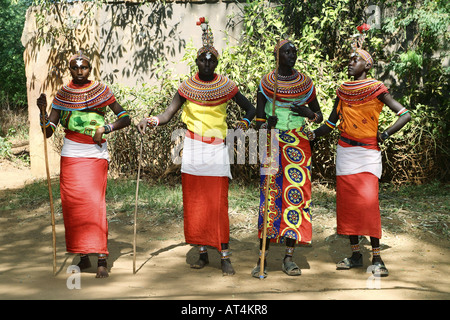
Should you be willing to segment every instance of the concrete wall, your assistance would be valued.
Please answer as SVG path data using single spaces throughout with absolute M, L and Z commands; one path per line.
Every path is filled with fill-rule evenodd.
M 235 45 L 241 31 L 227 29 L 228 15 L 241 12 L 235 1 L 117 1 L 108 3 L 98 7 L 86 2 L 75 2 L 60 4 L 55 8 L 46 12 L 45 19 L 47 23 L 45 35 L 49 37 L 45 43 L 38 42 L 38 20 L 36 7 L 29 8 L 22 36 L 22 43 L 25 47 L 24 56 L 26 69 L 30 127 L 30 147 L 31 171 L 35 177 L 45 177 L 44 145 L 43 138 L 39 125 L 39 111 L 36 105 L 36 100 L 41 93 L 46 93 L 49 107 L 58 88 L 70 80 L 68 69 L 68 58 L 80 49 L 92 58 L 93 70 L 91 78 L 113 83 L 119 83 L 130 86 L 138 85 L 144 82 L 154 83 L 157 63 L 160 59 L 167 59 L 162 68 L 172 69 L 179 74 L 184 74 L 189 71 L 187 63 L 179 62 L 185 51 L 186 45 L 191 41 L 197 49 L 201 46 L 201 28 L 195 24 L 200 17 L 207 17 L 213 30 L 216 48 L 221 52 L 226 45 L 225 30 L 230 34 L 228 40 Z M 50 137 L 48 143 L 50 169 L 52 174 L 59 174 L 59 156 L 54 147 L 59 142 Z M 50 36 L 53 26 L 65 32 L 58 36 Z

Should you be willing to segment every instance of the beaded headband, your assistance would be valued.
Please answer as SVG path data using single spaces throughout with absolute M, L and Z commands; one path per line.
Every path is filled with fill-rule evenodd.
M 274 54 L 276 54 L 278 49 L 279 49 L 285 45 L 287 43 L 291 43 L 293 45 L 291 41 L 286 39 L 284 40 L 282 40 L 278 42 L 274 48 Z
M 370 25 L 364 23 L 363 25 L 357 27 L 359 34 L 354 35 L 354 40 L 352 44 L 352 51 L 353 49 L 352 55 L 358 55 L 364 60 L 372 66 L 374 62 L 372 57 L 371 56 L 366 50 L 362 49 L 362 46 L 366 37 L 366 32 L 370 29 Z
M 81 61 L 84 60 L 88 62 L 90 66 L 90 59 L 80 51 L 72 56 L 71 56 L 69 60 L 69 65 L 71 61 L 76 60 L 77 60 L 77 65 L 81 66 Z
M 212 31 L 210 27 L 206 18 L 202 17 L 198 20 L 196 24 L 202 28 L 202 42 L 203 46 L 199 49 L 197 53 L 197 57 L 204 53 L 209 53 L 213 54 L 218 60 L 219 56 L 219 55 L 218 51 L 214 48 L 214 39 Z

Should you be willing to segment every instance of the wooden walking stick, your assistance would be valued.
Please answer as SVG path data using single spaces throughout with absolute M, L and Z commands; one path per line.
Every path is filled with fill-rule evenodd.
M 135 205 L 134 220 L 134 225 L 133 256 L 133 274 L 137 273 L 136 272 L 136 255 L 137 229 L 137 211 L 138 203 L 139 183 L 140 177 L 141 161 L 142 157 L 143 141 L 142 135 L 141 133 L 140 142 L 140 150 L 138 164 L 137 182 L 136 191 Z
M 265 199 L 264 206 L 263 225 L 262 244 L 260 262 L 260 279 L 264 279 L 264 264 L 266 247 L 267 235 L 268 203 L 269 189 L 271 176 L 272 162 L 272 141 L 275 131 L 271 128 L 270 138 L 269 145 L 268 158 L 270 159 L 269 163 L 270 165 L 268 171 L 266 175 L 266 180 Z M 276 100 L 276 96 L 278 85 L 278 79 L 279 57 L 279 48 L 277 48 L 276 56 L 276 60 L 275 79 L 273 96 L 272 107 L 272 116 L 275 116 Z
M 49 194 L 51 214 L 52 235 L 53 257 L 53 275 L 56 275 L 56 239 L 55 222 L 55 218 L 52 193 L 51 182 L 48 160 L 47 141 L 46 129 L 45 125 L 46 121 L 45 117 L 46 111 L 46 102 L 45 105 L 39 106 L 41 114 L 41 121 L 43 125 L 42 130 L 43 131 L 44 145 L 45 160 L 47 180 Z

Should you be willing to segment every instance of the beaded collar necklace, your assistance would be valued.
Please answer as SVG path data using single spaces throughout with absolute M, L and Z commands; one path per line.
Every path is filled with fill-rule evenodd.
M 188 100 L 200 105 L 211 106 L 222 104 L 232 98 L 238 91 L 236 84 L 231 80 L 225 76 L 216 74 L 213 80 L 209 81 L 204 81 L 200 79 L 197 72 L 197 74 L 189 78 L 182 83 L 179 88 L 178 91 L 180 95 Z
M 359 104 L 367 102 L 375 98 L 381 94 L 381 93 L 388 92 L 388 90 L 382 82 L 374 79 L 368 79 L 344 82 L 337 90 L 337 95 L 341 101 L 342 100 L 347 103 L 352 104 Z

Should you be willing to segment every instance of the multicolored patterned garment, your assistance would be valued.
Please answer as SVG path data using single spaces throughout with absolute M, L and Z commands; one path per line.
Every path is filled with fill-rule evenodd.
M 238 88 L 234 82 L 225 76 L 216 74 L 212 81 L 203 81 L 199 78 L 198 73 L 196 75 L 189 78 L 180 85 L 178 92 L 181 96 L 196 104 L 204 106 L 216 106 L 224 103 L 234 97 L 238 91 Z
M 304 130 L 305 119 L 297 115 L 290 110 L 293 102 L 300 105 L 304 105 L 312 101 L 316 96 L 315 87 L 310 77 L 294 70 L 293 75 L 286 77 L 278 76 L 275 114 L 278 119 L 276 127 L 279 131 L 277 135 L 278 150 L 275 154 L 279 165 L 278 170 L 275 174 L 267 175 L 261 170 L 259 222 L 259 237 L 262 238 L 262 231 L 267 180 L 270 176 L 269 187 L 268 208 L 268 230 L 267 237 L 272 242 L 283 242 L 285 238 L 295 239 L 296 243 L 310 243 L 312 238 L 312 229 L 310 209 L 311 193 L 311 152 L 310 145 Z M 265 112 L 267 117 L 272 115 L 272 105 L 275 82 L 275 73 L 273 71 L 263 77 L 260 84 L 260 90 L 266 98 Z M 263 164 L 262 170 L 266 169 Z
M 275 173 L 270 171 L 271 175 L 265 175 L 261 174 L 259 219 L 258 224 L 260 238 L 262 237 L 263 217 L 265 209 L 265 198 L 267 181 L 270 177 L 269 185 L 268 208 L 267 238 L 272 242 L 283 242 L 285 238 L 295 239 L 296 243 L 302 243 L 306 244 L 311 243 L 312 235 L 312 229 L 310 208 L 311 196 L 311 152 L 310 145 L 303 127 L 291 130 L 278 132 L 276 139 L 278 140 L 279 152 L 275 153 L 276 161 L 279 165 Z M 270 170 L 267 165 L 263 165 L 262 170 Z

